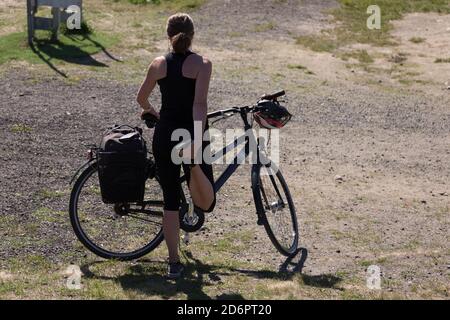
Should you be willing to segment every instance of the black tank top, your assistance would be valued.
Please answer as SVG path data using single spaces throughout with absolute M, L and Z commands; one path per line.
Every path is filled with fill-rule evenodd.
M 185 54 L 173 53 L 174 52 L 169 53 L 165 56 L 167 67 L 167 74 L 165 78 L 158 80 L 159 85 L 162 98 L 162 106 L 160 112 L 160 122 L 177 126 L 189 126 L 193 124 L 193 118 L 192 114 L 193 110 L 193 104 L 195 96 L 195 91 L 196 79 L 187 78 L 183 76 L 182 71 L 183 64 L 187 57 L 194 53 L 188 50 Z

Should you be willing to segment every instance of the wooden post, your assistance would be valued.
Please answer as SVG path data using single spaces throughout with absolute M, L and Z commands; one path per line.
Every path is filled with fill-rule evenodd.
M 58 41 L 58 30 L 59 32 L 61 10 L 57 7 L 52 7 L 52 11 L 51 9 L 52 15 L 52 36 L 51 40 L 55 42 Z
M 33 44 L 34 30 L 34 15 L 36 11 L 36 1 L 34 0 L 27 0 L 27 24 L 28 38 L 28 42 L 30 46 Z

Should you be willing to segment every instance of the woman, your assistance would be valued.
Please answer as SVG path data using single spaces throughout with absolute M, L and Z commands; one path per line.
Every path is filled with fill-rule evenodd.
M 169 259 L 168 278 L 176 278 L 180 277 L 184 268 L 180 261 L 178 249 L 179 239 L 180 181 L 180 171 L 181 165 L 175 165 L 171 158 L 172 150 L 179 142 L 171 140 L 172 132 L 177 129 L 187 129 L 191 135 L 192 140 L 204 137 L 194 137 L 194 121 L 201 124 L 204 133 L 208 128 L 207 115 L 207 98 L 212 69 L 212 64 L 208 59 L 190 51 L 194 35 L 194 23 L 189 15 L 180 13 L 170 17 L 167 22 L 167 33 L 170 44 L 170 52 L 164 56 L 158 57 L 151 63 L 146 77 L 138 93 L 137 101 L 143 109 L 142 115 L 150 113 L 159 119 L 153 138 L 153 151 L 161 182 L 164 200 L 163 232 L 168 249 Z M 206 212 L 211 212 L 215 205 L 215 194 L 212 167 L 202 160 L 199 165 L 183 165 L 183 170 L 186 175 L 191 196 L 195 205 Z M 159 114 L 148 101 L 149 96 L 158 82 L 162 97 L 162 106 Z M 183 149 L 183 157 L 195 154 L 199 151 L 193 148 Z M 200 145 L 203 151 L 207 144 Z

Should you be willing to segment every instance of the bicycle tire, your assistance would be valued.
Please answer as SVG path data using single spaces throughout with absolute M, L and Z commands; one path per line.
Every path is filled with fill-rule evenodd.
M 126 261 L 135 260 L 144 256 L 154 250 L 164 239 L 162 228 L 156 236 L 146 245 L 138 249 L 131 252 L 123 253 L 114 252 L 104 249 L 97 245 L 87 236 L 82 227 L 78 218 L 77 205 L 80 192 L 83 186 L 86 182 L 97 170 L 96 162 L 93 162 L 82 172 L 76 181 L 72 190 L 70 198 L 69 211 L 70 221 L 73 229 L 79 241 L 90 251 L 98 256 L 106 259 L 110 259 L 122 261 Z
M 257 213 L 262 222 L 269 237 L 272 243 L 281 254 L 285 256 L 289 256 L 295 253 L 298 247 L 299 236 L 297 216 L 294 204 L 287 184 L 280 170 L 278 169 L 275 176 L 276 176 L 282 188 L 289 208 L 290 215 L 290 219 L 292 223 L 292 228 L 295 234 L 292 242 L 289 247 L 283 246 L 277 238 L 267 217 L 263 201 L 263 194 L 262 185 L 260 177 L 262 165 L 254 165 L 252 171 L 252 188 L 255 205 Z M 274 179 L 270 179 L 273 185 Z

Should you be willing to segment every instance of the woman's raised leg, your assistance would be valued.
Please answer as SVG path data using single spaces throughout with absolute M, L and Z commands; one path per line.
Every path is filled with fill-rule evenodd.
M 214 188 L 210 180 L 205 174 L 202 169 L 200 165 L 194 165 L 190 170 L 189 188 L 191 195 L 193 201 L 196 206 L 205 211 L 210 211 L 210 209 L 213 205 L 215 200 L 215 193 Z

